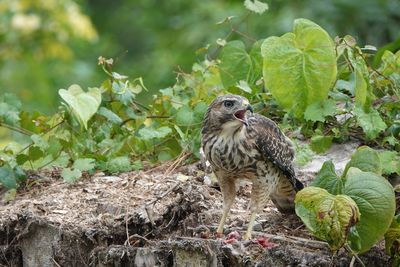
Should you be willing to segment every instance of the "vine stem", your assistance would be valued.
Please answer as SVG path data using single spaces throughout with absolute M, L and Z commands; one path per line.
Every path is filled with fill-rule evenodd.
M 359 262 L 362 267 L 366 267 L 365 265 L 359 257 L 358 254 L 357 254 L 352 250 L 348 244 L 346 244 L 345 247 L 345 249 L 352 253 L 354 258 Z
M 6 123 L 2 122 L 0 122 L 0 127 L 3 127 L 16 132 L 29 136 L 35 133 L 31 132 L 30 131 L 20 127 L 10 125 Z
M 43 135 L 46 134 L 54 129 L 60 125 L 65 122 L 65 118 L 62 119 L 62 120 L 50 128 L 48 129 L 44 132 L 39 135 Z M 33 142 L 30 143 L 20 150 L 17 154 L 17 155 L 22 153 L 24 151 L 30 147 L 35 143 Z M 30 135 L 29 133 L 29 136 L 34 134 L 35 133 L 31 133 Z M 0 125 L 1 127 L 1 123 Z

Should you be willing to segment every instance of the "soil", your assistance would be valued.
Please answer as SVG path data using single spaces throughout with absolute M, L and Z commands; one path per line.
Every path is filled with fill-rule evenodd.
M 99 172 L 72 185 L 63 182 L 57 171 L 38 174 L 30 178 L 27 186 L 19 191 L 15 199 L 0 206 L 0 266 L 27 266 L 31 267 L 64 266 L 137 266 L 141 267 L 154 266 L 350 266 L 360 266 L 358 262 L 352 263 L 352 257 L 344 250 L 333 256 L 327 244 L 310 236 L 299 218 L 294 215 L 282 215 L 270 202 L 258 217 L 254 230 L 254 240 L 244 241 L 239 238 L 245 231 L 249 216 L 248 203 L 251 186 L 245 183 L 238 189 L 238 196 L 227 223 L 225 237 L 216 238 L 215 231 L 222 209 L 222 197 L 218 187 L 202 170 L 199 163 L 174 169 L 165 165 L 145 171 L 126 173 L 111 177 Z M 382 242 L 360 257 L 366 266 L 390 266 L 389 257 L 384 254 Z M 298 176 L 303 182 L 308 183 L 322 164 L 321 160 L 320 164 L 313 162 L 308 167 L 298 170 Z M 336 152 L 342 155 L 336 158 L 341 161 L 350 155 L 344 155 L 347 147 L 338 147 Z M 335 161 L 335 153 L 331 151 L 332 157 Z

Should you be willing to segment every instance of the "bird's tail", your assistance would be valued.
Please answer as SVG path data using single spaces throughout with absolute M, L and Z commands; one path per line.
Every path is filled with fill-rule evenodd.
M 280 212 L 285 213 L 294 213 L 295 206 L 294 203 L 296 192 L 304 188 L 304 185 L 298 179 L 294 178 L 296 184 L 292 184 L 287 177 L 281 176 L 275 191 L 271 193 L 270 197 L 273 202 Z

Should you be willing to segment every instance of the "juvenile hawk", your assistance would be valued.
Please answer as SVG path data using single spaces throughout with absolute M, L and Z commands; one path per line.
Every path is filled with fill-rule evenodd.
M 240 179 L 247 179 L 252 182 L 251 203 L 251 215 L 245 239 L 250 239 L 254 222 L 257 214 L 270 198 L 281 212 L 292 212 L 294 208 L 294 199 L 295 193 L 303 188 L 303 184 L 296 179 L 293 166 L 294 150 L 290 141 L 281 131 L 273 121 L 259 114 L 254 114 L 248 100 L 242 96 L 229 94 L 215 98 L 209 106 L 204 118 L 202 129 L 202 148 L 206 158 L 210 163 L 219 183 L 223 196 L 223 214 L 217 230 L 217 234 L 222 234 L 225 222 L 236 195 L 235 183 Z

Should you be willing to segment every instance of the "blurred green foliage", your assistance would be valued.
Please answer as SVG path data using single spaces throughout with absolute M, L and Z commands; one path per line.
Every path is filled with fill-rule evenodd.
M 22 99 L 24 107 L 30 110 L 39 110 L 47 113 L 56 109 L 57 89 L 67 87 L 73 83 L 78 83 L 84 86 L 96 86 L 105 76 L 96 65 L 97 58 L 101 55 L 114 58 L 116 69 L 133 77 L 142 76 L 150 92 L 141 97 L 150 102 L 150 96 L 159 89 L 167 87 L 175 82 L 175 71 L 182 69 L 188 71 L 194 61 L 203 61 L 205 54 L 195 52 L 211 43 L 211 49 L 218 49 L 214 42 L 219 38 L 237 39 L 237 31 L 244 33 L 248 36 L 249 43 L 262 37 L 281 34 L 290 30 L 294 19 L 300 17 L 311 19 L 327 30 L 331 36 L 350 34 L 354 36 L 360 44 L 369 44 L 380 47 L 399 38 L 400 3 L 396 0 L 365 0 L 347 1 L 343 0 L 267 1 L 270 9 L 262 15 L 253 14 L 249 16 L 241 0 L 215 1 L 211 0 L 197 1 L 172 0 L 168 1 L 146 0 L 118 0 L 114 1 L 102 0 L 1 0 L 0 8 L 0 92 L 15 92 Z M 234 16 L 231 24 L 216 24 L 228 16 Z M 393 45 L 391 49 L 396 51 L 398 45 Z M 240 23 L 245 16 L 245 23 Z

